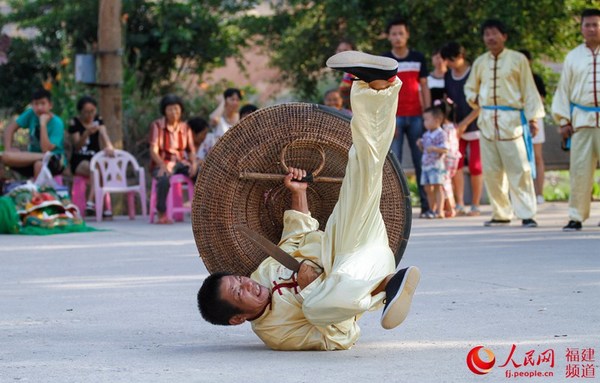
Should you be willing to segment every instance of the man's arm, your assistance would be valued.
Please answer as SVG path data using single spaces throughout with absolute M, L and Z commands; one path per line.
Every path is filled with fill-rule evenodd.
M 284 180 L 284 184 L 286 188 L 290 191 L 292 195 L 291 204 L 291 209 L 307 214 L 309 213 L 308 203 L 306 194 L 307 186 L 307 182 L 298 182 L 306 176 L 306 171 L 302 169 L 292 168 L 290 166 L 289 171 Z
M 423 110 L 431 106 L 431 95 L 430 90 L 427 83 L 427 79 L 426 77 L 422 77 L 421 79 L 420 77 L 420 89 L 421 97 L 423 104 Z
M 102 124 L 102 125 L 98 125 L 99 133 L 103 147 L 103 149 L 108 156 L 112 156 L 114 153 L 114 148 L 111 141 L 107 131 L 106 126 Z
M 20 126 L 13 120 L 7 127 L 4 131 L 4 147 L 6 152 L 16 150 L 16 148 L 12 148 L 12 144 L 14 135 L 17 130 Z
M 466 100 L 473 110 L 477 110 L 480 108 L 479 103 L 478 96 L 481 84 L 481 79 L 479 75 L 479 67 L 481 64 L 481 58 L 478 58 L 474 63 L 472 67 L 471 71 L 467 80 L 464 87 L 464 91 Z
M 463 120 L 459 122 L 456 128 L 457 128 L 457 132 L 459 137 L 463 134 L 464 134 L 468 127 L 472 122 L 476 120 L 480 112 L 480 109 L 473 109 Z
M 192 131 L 191 127 L 188 126 L 187 133 L 187 145 L 188 157 L 190 164 L 188 172 L 188 176 L 192 178 L 196 175 L 197 171 L 198 171 L 199 161 L 197 157 L 196 149 L 194 143 Z
M 570 98 L 571 94 L 570 85 L 573 82 L 569 57 L 568 55 L 564 62 L 563 67 L 552 102 L 552 115 L 555 121 L 559 124 L 561 136 L 565 139 L 569 138 L 573 134 L 573 130 L 571 118 L 570 103 Z
M 292 193 L 291 205 L 291 209 L 304 214 L 309 214 L 307 195 L 307 182 L 298 182 L 306 176 L 306 170 L 294 168 L 289 167 L 289 172 L 284 179 L 284 185 Z M 315 280 L 320 275 L 307 263 L 302 263 L 298 272 L 298 283 L 301 289 L 303 289 Z
M 51 113 L 45 113 L 39 116 L 40 126 L 40 146 L 42 153 L 48 152 L 53 150 L 57 146 L 51 142 L 49 137 L 48 130 L 48 124 L 53 116 Z
M 225 106 L 225 100 L 226 99 L 222 98 L 217 107 L 209 116 L 209 120 L 210 126 L 214 127 L 219 124 L 220 119 L 224 112 Z
M 529 126 L 532 136 L 536 135 L 538 130 L 537 119 L 542 118 L 545 116 L 544 108 L 541 97 L 537 89 L 528 60 L 523 56 L 519 64 L 520 78 L 520 86 L 524 102 L 524 112 L 529 123 Z
M 158 124 L 156 121 L 151 124 L 150 128 L 151 132 L 150 149 L 150 155 L 151 159 L 159 169 L 156 176 L 160 177 L 164 175 L 169 173 L 167 168 L 159 154 L 159 142 L 158 138 L 159 134 L 159 129 Z

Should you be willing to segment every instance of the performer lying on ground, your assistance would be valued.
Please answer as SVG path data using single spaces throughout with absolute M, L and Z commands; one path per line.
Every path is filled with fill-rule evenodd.
M 249 278 L 225 273 L 214 273 L 205 280 L 198 294 L 198 305 L 203 318 L 214 324 L 235 325 L 250 321 L 253 330 L 268 347 L 280 350 L 325 350 L 348 349 L 357 341 L 360 331 L 357 320 L 367 310 L 372 311 L 384 306 L 380 324 L 388 330 L 399 325 L 407 316 L 415 289 L 420 279 L 419 269 L 413 266 L 394 273 L 395 267 L 394 255 L 388 244 L 386 228 L 379 208 L 382 189 L 382 170 L 395 132 L 395 117 L 401 81 L 396 78 L 397 64 L 396 60 L 348 50 L 333 56 L 326 62 L 329 67 L 351 73 L 360 80 L 354 82 L 351 92 L 353 116 L 351 123 L 353 145 L 348 154 L 348 163 L 337 203 L 328 221 L 324 232 L 318 231 L 319 223 L 310 216 L 306 193 L 307 183 L 299 182 L 307 173 L 301 169 L 291 169 L 283 182 L 292 194 L 291 210 L 284 212 L 284 227 L 279 247 L 298 260 L 303 261 L 297 275 L 270 257 L 264 260 Z

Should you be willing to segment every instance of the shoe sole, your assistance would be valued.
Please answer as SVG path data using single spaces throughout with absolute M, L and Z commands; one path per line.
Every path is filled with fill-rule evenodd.
M 581 231 L 581 228 L 563 228 L 562 231 L 564 232 L 568 232 Z
M 357 51 L 344 51 L 330 57 L 326 63 L 327 67 L 339 69 L 339 68 L 356 67 L 372 68 L 384 70 L 392 70 L 397 69 L 398 65 L 397 61 L 388 57 L 377 56 Z
M 419 269 L 414 266 L 410 266 L 406 272 L 397 294 L 392 299 L 383 313 L 382 312 L 381 324 L 384 329 L 393 329 L 402 323 L 406 318 L 410 310 L 413 296 L 420 279 L 421 274 Z

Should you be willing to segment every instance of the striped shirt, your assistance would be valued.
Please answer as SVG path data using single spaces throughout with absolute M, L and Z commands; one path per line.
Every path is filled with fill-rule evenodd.
M 186 122 L 179 122 L 174 129 L 167 128 L 165 117 L 153 121 L 150 127 L 151 132 L 150 141 L 150 147 L 157 145 L 160 157 L 166 166 L 173 165 L 177 162 L 181 162 L 186 159 L 185 152 L 191 147 L 193 151 L 193 144 L 192 132 Z M 158 165 L 153 163 L 151 165 L 152 169 Z
M 420 79 L 428 77 L 427 63 L 423 54 L 417 51 L 410 50 L 407 56 L 403 58 L 398 58 L 390 51 L 381 55 L 392 58 L 398 61 L 398 77 L 403 83 L 399 96 L 397 114 L 397 116 L 409 117 L 422 115 L 422 107 L 420 97 Z

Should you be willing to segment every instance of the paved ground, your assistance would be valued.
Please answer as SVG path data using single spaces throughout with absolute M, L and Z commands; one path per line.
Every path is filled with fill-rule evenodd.
M 440 220 L 415 220 L 403 265 L 419 265 L 423 275 L 409 319 L 400 327 L 390 332 L 379 328 L 379 313 L 368 313 L 361 319 L 362 337 L 350 352 L 274 352 L 265 348 L 246 325 L 233 328 L 213 327 L 201 321 L 195 306 L 196 291 L 207 272 L 198 257 L 189 222 L 168 227 L 150 225 L 140 219 L 132 222 L 123 217 L 97 226 L 109 231 L 44 237 L 0 236 L 0 382 L 345 382 L 450 382 L 505 381 L 507 372 L 553 372 L 554 378 L 538 378 L 533 381 L 600 381 L 600 226 L 600 203 L 594 203 L 592 217 L 580 233 L 562 233 L 559 228 L 565 224 L 566 204 L 547 203 L 541 207 L 538 229 L 524 229 L 516 225 L 493 229 L 481 227 L 487 217 Z M 496 365 L 486 377 L 477 376 L 468 370 L 465 360 L 470 348 L 482 344 L 496 355 Z M 508 359 L 521 366 L 529 350 L 533 361 L 554 351 L 554 368 L 542 358 L 538 366 L 500 367 Z M 596 351 L 595 363 L 567 363 L 566 348 L 577 349 L 580 361 L 590 348 Z M 594 373 L 597 378 L 567 379 L 567 368 L 580 375 Z M 517 346 L 510 359 L 512 344 Z

